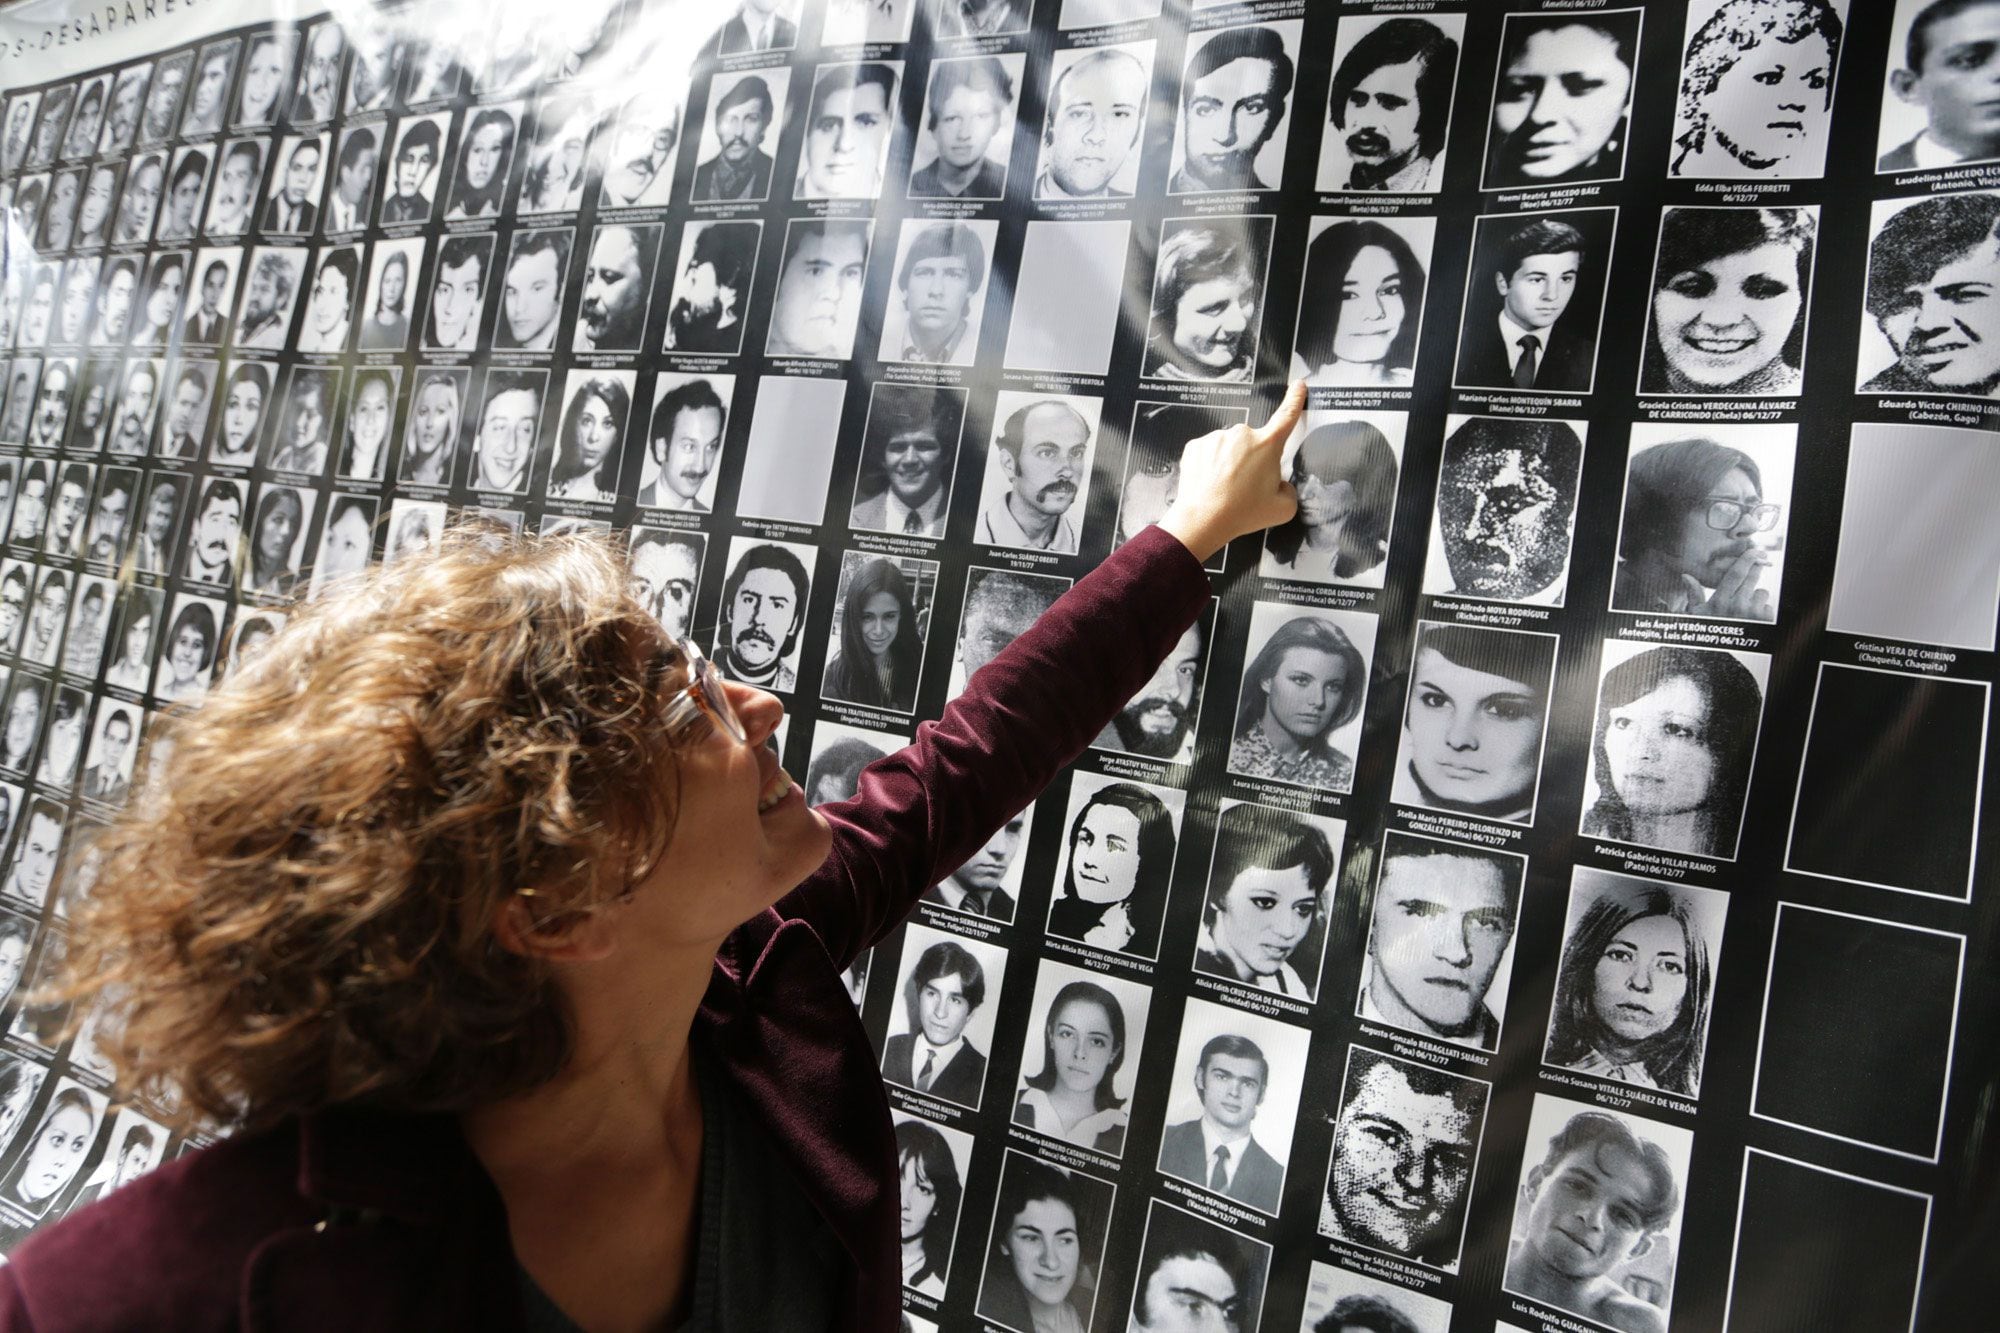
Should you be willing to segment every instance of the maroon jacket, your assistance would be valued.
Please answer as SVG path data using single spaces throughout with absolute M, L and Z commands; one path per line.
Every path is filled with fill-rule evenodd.
M 897 1173 L 890 1113 L 871 1048 L 838 971 L 898 924 L 923 892 L 975 853 L 999 824 L 1029 803 L 1143 685 L 1211 596 L 1207 576 L 1184 545 L 1152 527 L 1099 566 L 982 672 L 939 720 L 919 726 L 914 743 L 864 770 L 855 799 L 822 808 L 835 832 L 830 858 L 790 895 L 735 930 L 723 946 L 696 1022 L 769 1139 L 852 1256 L 839 1328 L 865 1333 L 895 1327 L 900 1306 Z M 84 1331 L 311 1330 L 517 1330 L 519 1290 L 501 1199 L 450 1117 L 334 1110 L 233 1139 L 174 1161 L 28 1239 L 0 1270 L 0 1330 Z

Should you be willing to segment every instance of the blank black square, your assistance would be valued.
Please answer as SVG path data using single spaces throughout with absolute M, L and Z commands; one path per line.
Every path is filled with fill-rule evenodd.
M 1826 666 L 1822 672 L 1802 766 L 1788 866 L 1794 870 L 1958 899 L 1969 896 L 1978 782 L 1985 734 L 1987 687 L 1975 683 L 1921 678 L 1866 669 Z
M 1937 1154 L 1963 938 L 1873 920 L 1781 905 L 1767 986 L 1754 1112 L 1842 1138 L 1930 1160 Z
M 1845 1333 L 1908 1333 L 1925 1244 L 1927 1199 L 1754 1151 L 1747 1154 L 1727 1328 L 1749 1333 L 1815 1333 L 1836 1328 Z

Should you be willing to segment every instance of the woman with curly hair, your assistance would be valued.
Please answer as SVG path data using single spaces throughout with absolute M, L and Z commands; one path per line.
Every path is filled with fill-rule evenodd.
M 956 1161 L 942 1132 L 921 1120 L 907 1119 L 897 1122 L 895 1130 L 900 1180 L 900 1228 L 903 1286 L 940 1300 L 944 1294 L 963 1189 Z
M 1169 235 L 1160 248 L 1144 371 L 1146 377 L 1210 382 L 1249 383 L 1254 367 L 1260 297 L 1258 286 L 1262 262 L 1248 235 L 1233 235 L 1216 225 L 1191 225 Z
M 619 478 L 622 467 L 624 434 L 630 411 L 630 392 L 622 381 L 609 374 L 587 375 L 566 408 L 556 442 L 554 459 L 546 481 L 548 499 L 610 504 L 617 499 Z
M 839 650 L 826 668 L 822 689 L 827 698 L 908 713 L 913 707 L 922 648 L 918 614 L 906 575 L 893 561 L 879 557 L 864 560 L 845 592 L 841 610 Z
M 1690 179 L 1817 177 L 1824 169 L 1831 102 L 1844 24 L 1828 0 L 1724 0 L 1690 38 L 1683 62 L 1670 175 Z
M 1727 651 L 1668 646 L 1645 650 L 1610 669 L 1603 678 L 1593 738 L 1593 778 L 1599 794 L 1581 821 L 1584 836 L 1707 856 L 1734 857 L 1762 706 L 1762 690 L 1752 673 Z
M 1584 911 L 1565 947 L 1559 967 L 1545 1063 L 1609 1079 L 1691 1096 L 1699 1095 L 1712 980 L 1708 942 L 1684 895 L 1668 887 L 1637 884 L 1603 892 Z
M 1798 393 L 1816 229 L 1815 215 L 1801 208 L 1671 208 L 1665 212 L 1651 298 L 1651 315 L 1639 390 L 1649 394 L 1780 395 Z
M 864 770 L 855 799 L 809 810 L 767 744 L 783 718 L 778 697 L 716 676 L 691 642 L 669 639 L 633 593 L 620 544 L 604 534 L 505 539 L 482 527 L 447 533 L 438 551 L 330 584 L 197 710 L 155 733 L 148 788 L 95 837 L 100 873 L 76 910 L 63 994 L 101 1017 L 95 1034 L 124 1095 L 148 1094 L 177 1121 L 234 1131 L 27 1239 L 0 1269 L 0 1320 L 88 1307 L 103 1325 L 181 1332 L 230 1325 L 242 1305 L 246 1268 L 271 1325 L 290 1328 L 333 1307 L 353 1326 L 879 1330 L 895 1326 L 902 1292 L 895 1137 L 875 1055 L 839 979 L 843 965 L 896 929 L 921 893 L 972 855 L 1067 766 L 1144 683 L 1213 596 L 1200 564 L 1233 538 L 1289 516 L 1278 460 L 1306 399 L 1298 385 L 1269 426 L 1221 432 L 1189 444 L 1175 508 L 1080 581 L 907 747 Z

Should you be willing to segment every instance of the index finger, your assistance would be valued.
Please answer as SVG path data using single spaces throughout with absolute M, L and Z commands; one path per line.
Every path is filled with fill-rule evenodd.
M 1307 386 L 1304 378 L 1292 382 L 1285 397 L 1262 427 L 1255 431 L 1260 444 L 1283 444 L 1304 414 L 1307 401 Z

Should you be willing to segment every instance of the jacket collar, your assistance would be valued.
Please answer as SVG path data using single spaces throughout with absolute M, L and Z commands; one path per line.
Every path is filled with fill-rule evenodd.
M 415 1114 L 348 1108 L 309 1115 L 300 1122 L 298 1184 L 300 1195 L 334 1209 L 376 1213 L 418 1224 L 441 1224 L 455 1211 L 448 1202 L 470 1192 L 491 1196 L 487 1201 L 498 1207 L 498 1194 L 472 1152 L 455 1118 L 444 1114 Z

